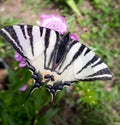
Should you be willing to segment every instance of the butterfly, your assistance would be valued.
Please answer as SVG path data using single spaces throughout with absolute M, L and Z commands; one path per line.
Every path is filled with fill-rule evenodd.
M 107 65 L 92 51 L 87 47 L 79 42 L 71 38 L 69 32 L 62 35 L 60 34 L 56 31 L 46 28 L 37 26 L 30 25 L 18 24 L 20 25 L 6 26 L 0 29 L 0 35 L 9 42 L 18 53 L 23 57 L 24 57 L 27 63 L 28 67 L 32 73 L 32 77 L 34 80 L 34 84 L 31 90 L 31 91 L 42 86 L 46 83 L 46 87 L 50 92 L 53 96 L 55 95 L 58 90 L 62 90 L 64 86 L 69 86 L 73 83 L 80 80 L 80 81 L 84 81 L 105 80 L 111 80 L 112 76 L 110 71 Z

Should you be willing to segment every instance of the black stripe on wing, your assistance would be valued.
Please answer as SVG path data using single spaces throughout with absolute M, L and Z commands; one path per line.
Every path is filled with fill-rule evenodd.
M 45 48 L 44 53 L 44 68 L 46 68 L 46 60 L 47 56 L 46 52 L 49 45 L 49 38 L 53 36 L 50 36 L 51 29 L 50 31 L 50 29 L 46 29 L 45 33 L 45 37 L 44 40 L 45 40 L 44 44 Z M 45 30 L 45 29 L 44 28 L 44 30 Z
M 87 62 L 86 65 L 83 66 L 81 70 L 76 73 L 78 74 L 84 70 L 86 68 L 88 68 L 86 67 L 98 60 L 98 56 L 96 54 L 92 59 Z M 84 56 L 84 58 L 85 58 L 85 57 Z
M 42 37 L 43 33 L 43 27 L 40 27 L 40 37 Z
M 105 77 L 99 77 L 91 78 L 81 79 L 78 80 L 82 81 L 87 81 L 85 82 L 89 81 L 102 80 L 111 80 L 113 78 L 111 77 L 107 77 L 103 76 Z M 77 82 L 77 81 L 76 80 L 76 82 Z
M 48 66 L 46 67 L 49 67 L 53 60 L 54 55 L 58 44 L 58 42 L 60 39 L 60 34 L 56 31 L 55 30 L 56 38 L 55 45 L 53 51 L 51 53 L 50 59 L 48 63 Z M 52 36 L 51 35 L 51 37 L 52 37 Z
M 86 47 L 82 44 L 81 44 L 80 48 L 78 50 L 74 55 L 70 63 L 67 65 L 66 66 L 63 70 L 62 72 L 58 73 L 59 75 L 63 73 L 75 60 L 81 55 L 83 51 Z M 74 45 L 76 44 L 72 44 L 72 46 Z M 75 43 L 77 43 L 76 41 Z M 74 41 L 73 40 L 73 42 L 74 42 Z M 70 46 L 70 48 L 71 48 L 71 47 Z
M 27 39 L 25 32 L 25 27 L 24 26 L 26 25 L 19 24 L 20 28 L 22 31 L 24 38 Z
M 34 57 L 34 52 L 33 41 L 33 37 L 32 32 L 33 26 L 31 25 L 27 25 L 27 30 L 29 37 L 31 48 L 32 54 Z
M 98 65 L 104 62 L 100 59 L 96 64 L 92 65 L 92 69 L 93 68 Z
M 64 62 L 66 56 L 68 52 L 67 53 L 69 45 L 68 43 L 70 42 L 70 37 L 69 32 L 66 34 L 61 36 L 59 40 L 57 42 L 55 46 L 55 48 L 53 52 L 55 53 L 53 53 L 52 62 L 52 69 L 53 71 L 58 67 L 61 62 Z
M 88 48 L 87 49 L 84 55 L 84 56 L 88 54 L 91 50 Z
M 112 78 L 112 77 L 110 70 L 107 68 L 103 68 L 105 69 L 102 69 L 91 75 L 87 76 L 87 78 L 92 77 L 96 76 L 94 77 L 97 78 L 97 77 L 100 78 L 105 78 L 103 79 L 108 80 Z M 107 76 L 106 78 L 106 75 L 111 75 L 111 76 Z M 99 77 L 100 76 L 102 77 Z
M 18 40 L 17 36 L 13 28 L 13 26 L 4 27 L 4 28 L 0 29 L 0 34 L 4 39 L 9 42 L 20 55 L 23 56 L 24 58 L 28 58 L 24 56 L 24 54 L 23 54 L 23 49 Z M 7 32 L 10 35 L 10 37 L 6 33 Z M 4 31 L 4 30 L 6 30 Z M 10 37 L 12 37 L 10 38 Z M 11 38 L 13 38 L 11 39 Z M 14 39 L 12 40 L 12 39 Z M 6 31 L 6 32 L 5 31 Z M 14 41 L 13 41 L 14 40 Z
M 58 43 L 58 48 L 56 52 L 56 56 L 54 61 L 55 61 L 56 64 L 60 63 L 60 61 L 64 59 L 62 58 L 66 55 L 67 51 L 66 51 L 68 43 L 70 40 L 69 33 L 66 34 L 66 35 L 62 37 L 62 38 Z
M 15 41 L 17 43 L 21 50 L 23 50 L 22 46 L 21 46 L 19 41 L 18 38 L 18 37 L 13 27 L 14 26 L 7 26 L 9 27 L 4 27 L 4 28 L 10 35 Z
M 67 48 L 66 54 L 67 53 L 69 53 L 70 49 L 77 43 L 79 42 L 77 41 L 73 41 Z M 59 71 L 62 66 L 64 62 L 64 59 L 60 64 L 59 69 Z M 70 66 L 73 61 L 72 61 L 64 68 L 66 69 Z M 63 71 L 62 70 L 62 72 L 63 72 Z
M 91 75 L 87 76 L 83 79 L 78 79 L 77 81 L 75 80 L 76 81 L 71 81 L 71 83 L 73 83 L 79 81 L 87 81 L 85 82 L 89 81 L 102 80 L 111 80 L 112 79 L 112 75 L 109 69 L 108 68 L 104 68 L 106 69 L 103 69 Z

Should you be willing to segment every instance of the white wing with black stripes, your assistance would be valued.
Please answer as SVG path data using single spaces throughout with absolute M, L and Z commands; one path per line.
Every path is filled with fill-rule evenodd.
M 25 58 L 28 63 L 29 68 L 32 70 L 33 74 L 33 78 L 35 79 L 35 83 L 32 89 L 42 86 L 42 82 L 47 82 L 47 86 L 46 86 L 50 91 L 53 94 L 55 94 L 57 90 L 62 90 L 63 86 L 66 85 L 70 85 L 71 83 L 72 82 L 80 80 L 84 81 L 99 80 L 110 80 L 112 77 L 111 73 L 107 66 L 97 55 L 84 45 L 79 42 L 74 40 L 70 38 L 70 33 L 65 34 L 61 35 L 57 32 L 53 30 L 37 26 L 27 25 L 14 25 L 12 26 L 8 26 L 1 29 L 0 30 L 0 35 L 4 37 L 14 48 L 19 54 Z
M 77 41 L 71 40 L 70 39 L 69 44 L 66 44 L 66 48 L 68 49 L 65 56 L 64 61 L 63 60 L 61 61 L 59 66 L 57 67 L 55 71 L 60 75 L 62 80 L 66 81 L 70 81 L 72 82 L 80 80 L 83 81 L 101 80 L 110 80 L 112 77 L 111 73 L 107 65 L 92 51 L 84 45 Z
M 46 29 L 41 27 L 28 25 L 12 25 L 14 26 L 10 26 L 2 28 L 0 32 L 3 37 L 9 42 L 12 44 L 12 45 L 18 52 L 19 53 L 24 57 L 28 58 L 28 59 L 32 60 L 39 56 L 42 52 L 43 54 L 44 48 L 44 39 L 46 35 Z

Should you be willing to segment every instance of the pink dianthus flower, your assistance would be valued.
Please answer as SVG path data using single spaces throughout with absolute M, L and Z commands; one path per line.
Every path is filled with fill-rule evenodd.
M 19 67 L 22 68 L 26 66 L 27 65 L 25 60 L 17 51 L 14 56 L 14 59 L 19 62 Z
M 66 22 L 64 17 L 54 14 L 49 15 L 43 14 L 41 15 L 40 16 L 41 19 L 40 26 L 44 27 L 57 31 L 62 34 L 65 34 L 63 33 L 68 32 L 68 24 Z M 75 40 L 79 41 L 78 35 L 77 37 L 75 34 L 71 34 L 70 37 Z
M 41 15 L 40 16 L 41 19 L 40 26 L 44 27 L 57 31 L 62 34 L 66 32 L 68 32 L 68 26 L 66 22 L 64 17 L 54 14 L 48 15 L 43 14 Z

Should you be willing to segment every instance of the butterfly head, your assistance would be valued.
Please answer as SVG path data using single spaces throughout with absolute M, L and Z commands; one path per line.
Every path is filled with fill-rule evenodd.
M 56 72 L 52 72 L 48 70 L 46 70 L 43 72 L 42 73 L 36 72 L 35 68 L 33 66 L 29 66 L 29 68 L 33 73 L 32 77 L 34 80 L 34 84 L 31 90 L 31 93 L 34 89 L 39 88 L 44 85 L 46 86 L 46 87 L 52 95 L 53 99 L 54 97 L 55 96 L 57 91 L 62 90 L 64 85 L 68 85 L 66 84 L 64 84 L 61 80 L 60 82 L 59 77 Z
M 44 83 L 45 82 L 54 82 L 58 80 L 58 75 L 54 72 L 52 72 L 48 70 L 44 71 L 42 74 Z

